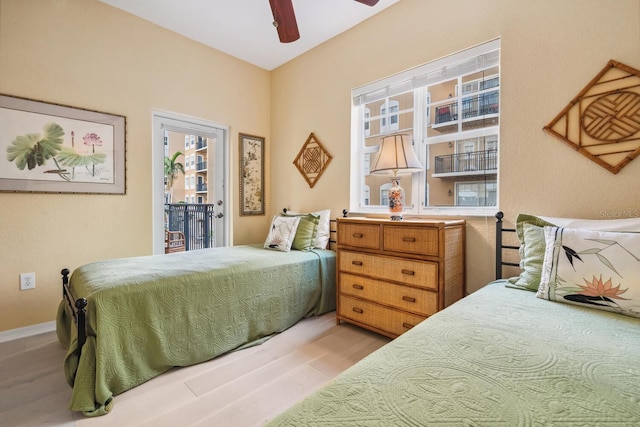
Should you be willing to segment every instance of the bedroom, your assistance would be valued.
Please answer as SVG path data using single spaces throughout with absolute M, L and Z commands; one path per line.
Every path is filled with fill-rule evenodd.
M 349 180 L 349 92 L 355 87 L 499 36 L 502 41 L 502 127 L 500 207 L 510 219 L 520 212 L 599 219 L 638 211 L 639 190 L 636 161 L 614 176 L 544 133 L 541 129 L 611 58 L 640 68 L 640 3 L 636 0 L 609 2 L 603 0 L 554 2 L 474 1 L 441 2 L 418 0 L 404 0 L 368 21 L 270 73 L 190 41 L 96 1 L 40 1 L 0 0 L 0 93 L 121 114 L 127 116 L 127 196 L 107 196 L 0 193 L 0 233 L 5 241 L 0 247 L 0 332 L 52 322 L 60 296 L 58 272 L 65 266 L 72 268 L 99 259 L 150 254 L 152 245 L 151 212 L 151 111 L 155 108 L 209 119 L 230 126 L 232 157 L 237 158 L 237 136 L 241 131 L 267 137 L 267 215 L 255 217 L 232 216 L 234 244 L 250 243 L 265 239 L 270 217 L 285 206 L 295 209 L 330 209 L 336 214 L 349 204 L 349 192 L 336 194 L 335 187 Z M 467 289 L 473 292 L 492 278 L 492 219 L 469 217 L 467 221 Z M 335 158 L 321 179 L 311 191 L 292 163 L 308 133 L 314 131 Z M 18 291 L 18 274 L 34 270 L 39 284 L 34 291 Z M 404 29 L 390 34 L 378 30 L 391 24 Z M 230 193 L 239 193 L 236 180 Z

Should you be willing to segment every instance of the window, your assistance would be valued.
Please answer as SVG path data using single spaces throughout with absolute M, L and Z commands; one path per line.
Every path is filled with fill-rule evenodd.
M 354 212 L 377 213 L 387 212 L 385 188 L 389 187 L 390 179 L 383 176 L 370 174 L 370 165 L 374 164 L 382 137 L 399 132 L 408 135 L 424 168 L 421 173 L 401 176 L 401 185 L 405 191 L 406 212 L 417 214 L 435 213 L 465 215 L 494 213 L 497 207 L 499 178 L 498 161 L 500 108 L 499 104 L 500 82 L 500 40 L 496 39 L 353 90 L 352 119 L 352 138 L 351 193 L 350 210 Z
M 364 115 L 363 120 L 364 124 L 364 132 L 365 136 L 370 136 L 370 120 L 369 122 L 370 114 L 370 109 L 368 108 L 364 108 L 363 115 Z
M 397 131 L 399 128 L 399 121 L 398 117 L 399 105 L 399 101 L 394 99 L 391 100 L 387 99 L 384 104 L 380 106 L 380 116 L 381 126 L 380 124 L 381 133 L 389 133 L 393 131 Z
M 474 182 L 456 183 L 456 195 L 457 205 L 462 206 L 476 206 L 480 205 L 487 206 L 495 205 L 496 201 L 496 183 Z
M 380 186 L 380 196 L 381 204 L 385 206 L 388 206 L 389 200 L 388 196 L 388 192 L 392 185 L 391 183 L 386 183 Z

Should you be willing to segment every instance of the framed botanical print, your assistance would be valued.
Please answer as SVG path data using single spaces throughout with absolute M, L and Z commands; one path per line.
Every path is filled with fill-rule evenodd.
M 116 115 L 5 95 L 0 95 L 0 191 L 19 192 L 125 194 L 125 117 Z
M 239 159 L 240 163 L 239 168 L 240 195 L 239 199 L 240 203 L 240 215 L 265 215 L 265 138 L 241 133 L 239 135 Z

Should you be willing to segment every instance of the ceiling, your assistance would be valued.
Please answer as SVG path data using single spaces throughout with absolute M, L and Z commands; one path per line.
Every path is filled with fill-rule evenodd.
M 370 7 L 352 0 L 292 0 L 300 34 L 300 40 L 286 44 L 280 43 L 276 30 L 272 25 L 273 17 L 268 0 L 99 0 L 102 2 L 118 8 L 189 38 L 267 70 L 272 70 L 331 38 L 345 31 L 399 1 L 400 0 L 380 0 L 376 6 Z

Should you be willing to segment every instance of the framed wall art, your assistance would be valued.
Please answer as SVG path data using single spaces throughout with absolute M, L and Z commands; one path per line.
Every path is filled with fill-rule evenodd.
M 240 215 L 265 215 L 265 138 L 241 133 L 239 135 L 239 157 L 240 163 L 239 168 L 240 180 Z
M 126 121 L 124 116 L 110 114 L 0 94 L 0 191 L 17 192 L 125 194 L 125 139 Z

